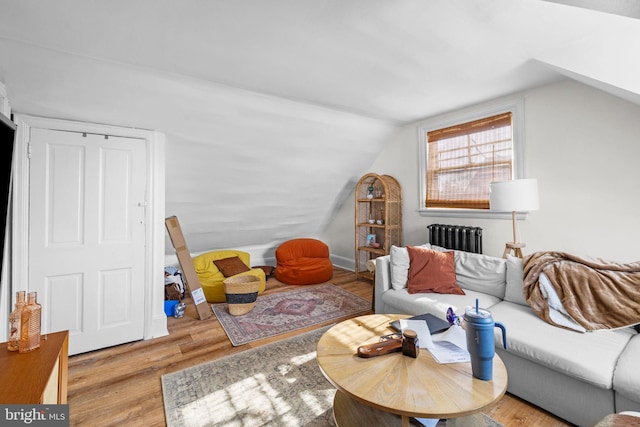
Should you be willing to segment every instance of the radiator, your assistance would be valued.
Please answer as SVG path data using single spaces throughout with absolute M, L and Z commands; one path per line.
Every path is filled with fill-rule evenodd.
M 429 240 L 432 245 L 475 253 L 482 253 L 482 228 L 478 227 L 472 227 L 456 225 L 431 224 L 427 227 L 429 231 Z

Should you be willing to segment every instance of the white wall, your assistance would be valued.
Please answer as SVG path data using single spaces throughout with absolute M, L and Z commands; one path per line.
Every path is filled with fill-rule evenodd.
M 154 130 L 166 134 L 166 215 L 177 215 L 191 252 L 259 245 L 258 256 L 269 258 L 279 243 L 294 237 L 317 237 L 348 195 L 351 188 L 397 127 L 395 122 L 361 115 L 311 103 L 300 102 L 155 70 L 99 60 L 4 40 L 0 37 L 0 66 L 15 70 L 6 86 L 14 111 L 29 115 Z M 165 232 L 165 253 L 175 253 Z
M 526 145 L 525 174 L 539 180 L 540 210 L 531 213 L 527 220 L 519 221 L 520 239 L 526 243 L 525 255 L 537 251 L 556 250 L 623 262 L 640 261 L 636 244 L 640 239 L 640 196 L 637 187 L 640 182 L 640 106 L 571 80 L 533 89 L 525 93 L 525 125 Z M 427 225 L 434 223 L 460 224 L 483 227 L 485 254 L 501 256 L 505 242 L 512 240 L 511 220 L 421 217 L 418 213 L 418 154 L 417 129 L 419 122 L 401 128 L 370 167 L 371 172 L 393 175 L 403 187 L 403 244 L 420 244 L 428 241 Z M 354 194 L 343 206 L 322 236 L 330 247 L 336 262 L 352 268 L 354 255 Z

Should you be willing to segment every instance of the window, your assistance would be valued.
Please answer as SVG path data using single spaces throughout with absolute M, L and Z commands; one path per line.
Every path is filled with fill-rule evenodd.
M 448 208 L 489 209 L 489 183 L 493 181 L 511 180 L 512 176 L 512 137 L 511 112 L 502 114 L 427 132 L 427 187 L 425 207 Z
M 435 120 L 420 127 L 421 167 L 421 213 L 433 212 L 438 214 L 464 211 L 467 215 L 482 212 L 489 213 L 489 183 L 493 181 L 503 181 L 521 177 L 521 167 L 516 167 L 523 162 L 519 154 L 522 144 L 519 134 L 521 115 L 520 102 L 507 107 L 477 109 L 471 114 L 462 115 L 458 118 L 450 116 L 448 120 Z

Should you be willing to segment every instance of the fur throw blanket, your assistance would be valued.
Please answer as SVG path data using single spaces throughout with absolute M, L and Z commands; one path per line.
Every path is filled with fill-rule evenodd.
M 640 262 L 622 264 L 596 259 L 588 259 L 561 252 L 538 252 L 526 257 L 524 261 L 524 295 L 528 303 L 540 318 L 554 325 L 582 332 L 631 326 L 640 323 Z

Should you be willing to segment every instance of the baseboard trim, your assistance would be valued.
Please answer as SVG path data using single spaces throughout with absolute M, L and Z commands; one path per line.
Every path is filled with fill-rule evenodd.
M 250 253 L 251 263 L 253 266 L 262 265 L 276 266 L 275 250 L 278 246 L 262 245 L 258 245 L 254 246 L 250 246 L 234 248 L 234 249 Z M 340 268 L 351 271 L 355 271 L 355 261 L 356 260 L 336 255 L 329 255 L 333 265 Z M 165 266 L 179 266 L 176 254 L 165 254 Z M 194 257 L 207 252 L 216 250 L 220 250 L 223 248 L 216 248 L 190 254 Z
M 332 262 L 332 264 L 338 267 L 351 271 L 355 271 L 355 260 L 348 258 L 336 255 L 330 255 L 330 258 Z

